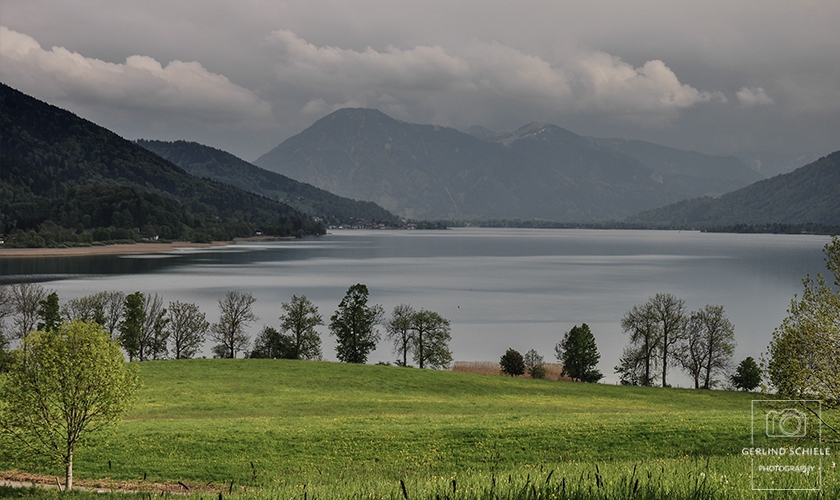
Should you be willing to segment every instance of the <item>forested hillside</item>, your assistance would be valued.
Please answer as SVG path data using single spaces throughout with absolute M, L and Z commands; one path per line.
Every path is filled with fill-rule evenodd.
M 261 168 L 245 161 L 227 152 L 193 142 L 179 141 L 170 142 L 147 140 L 137 140 L 138 144 L 180 167 L 194 176 L 207 178 L 283 202 L 309 215 L 317 216 L 334 223 L 347 223 L 357 219 L 363 219 L 369 221 L 395 221 L 396 216 L 372 202 L 358 201 L 338 196 L 319 188 Z
M 196 177 L 145 149 L 71 113 L 25 95 L 0 83 L 0 233 L 10 234 L 5 244 L 20 246 L 46 246 L 114 240 L 139 240 L 143 238 L 186 239 L 197 241 L 224 240 L 253 235 L 257 229 L 268 235 L 284 236 L 322 233 L 324 228 L 309 217 L 284 204 L 219 183 Z
M 706 197 L 687 200 L 661 208 L 644 212 L 629 218 L 629 222 L 668 226 L 716 227 L 742 225 L 805 225 L 840 226 L 840 150 L 787 174 L 778 175 L 716 198 Z

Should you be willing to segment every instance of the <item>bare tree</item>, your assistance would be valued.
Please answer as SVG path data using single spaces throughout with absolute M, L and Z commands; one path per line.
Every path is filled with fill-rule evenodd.
M 648 386 L 652 385 L 658 366 L 657 354 L 660 348 L 662 340 L 659 326 L 649 306 L 645 305 L 634 305 L 621 320 L 622 329 L 630 334 L 630 345 L 626 347 L 619 364 L 616 368 L 616 372 L 620 374 L 622 382 L 626 384 Z
M 71 321 L 76 319 L 87 322 L 95 322 L 102 326 L 105 322 L 105 305 L 110 295 L 105 291 L 73 299 L 70 300 L 61 307 L 61 315 L 66 321 Z
M 667 370 L 669 365 L 675 364 L 676 359 L 669 359 L 669 355 L 673 353 L 673 349 L 682 342 L 685 332 L 686 319 L 685 304 L 682 299 L 678 299 L 672 294 L 657 293 L 648 303 L 653 319 L 658 323 L 661 337 L 660 352 L 662 372 L 662 386 L 667 388 Z
M 210 325 L 206 320 L 205 314 L 201 312 L 196 304 L 190 303 L 182 303 L 177 301 L 169 303 L 168 312 L 168 318 L 169 338 L 171 342 L 171 351 L 174 359 L 184 359 L 191 358 L 201 348 Z
M 385 325 L 386 333 L 386 337 L 394 343 L 394 353 L 402 357 L 402 366 L 407 366 L 407 356 L 412 347 L 413 342 L 412 317 L 415 313 L 414 309 L 408 304 L 398 304 L 393 310 L 391 318 Z
M 0 343 L 5 337 L 5 318 L 11 316 L 14 312 L 13 294 L 11 288 L 7 286 L 0 286 Z
M 256 301 L 250 293 L 241 293 L 237 291 L 228 291 L 224 299 L 219 299 L 220 318 L 218 323 L 214 323 L 211 327 L 211 338 L 219 343 L 213 349 L 220 357 L 235 358 L 238 352 L 247 348 L 249 344 L 249 338 L 244 329 L 252 322 L 259 318 L 252 312 L 252 304 Z
M 163 323 L 166 311 L 163 307 L 163 302 L 161 297 L 156 292 L 154 295 L 150 294 L 144 294 L 143 306 L 144 318 L 139 338 L 139 343 L 138 356 L 140 361 L 147 361 L 150 357 L 155 360 L 161 349 L 165 350 L 165 337 L 163 340 L 163 347 L 161 348 L 159 337 L 164 334 Z
M 121 291 L 108 292 L 108 296 L 103 308 L 104 316 L 104 323 L 102 326 L 108 331 L 112 338 L 116 338 L 117 334 L 118 328 L 123 318 L 126 295 Z
M 40 284 L 24 283 L 20 283 L 12 287 L 12 301 L 15 313 L 14 322 L 15 327 L 13 332 L 16 339 L 21 339 L 35 329 L 39 317 L 38 312 L 40 306 L 40 302 L 46 298 L 47 292 Z
M 710 389 L 716 384 L 714 374 L 729 368 L 735 346 L 734 337 L 734 327 L 725 315 L 723 306 L 706 305 L 704 309 L 692 312 L 687 324 L 685 338 L 677 354 L 679 360 L 684 369 L 694 378 L 695 388 L 700 388 L 700 380 L 704 381 L 701 388 Z
M 421 369 L 427 366 L 434 368 L 447 368 L 452 361 L 452 354 L 447 345 L 451 339 L 450 328 L 450 322 L 433 311 L 422 310 L 413 314 L 411 318 L 411 325 L 413 332 L 412 344 L 415 361 Z

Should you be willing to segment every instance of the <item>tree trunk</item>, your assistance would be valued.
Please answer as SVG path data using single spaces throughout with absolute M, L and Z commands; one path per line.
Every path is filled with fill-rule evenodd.
M 65 486 L 65 491 L 71 491 L 73 484 L 73 452 L 71 447 L 68 454 L 68 458 L 66 463 Z

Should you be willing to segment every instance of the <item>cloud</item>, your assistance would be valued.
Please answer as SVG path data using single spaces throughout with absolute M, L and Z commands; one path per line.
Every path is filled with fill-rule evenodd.
M 107 107 L 154 113 L 157 118 L 191 119 L 226 124 L 231 124 L 243 121 L 263 121 L 271 119 L 271 106 L 257 97 L 254 93 L 233 83 L 226 77 L 209 71 L 197 62 L 171 61 L 165 66 L 151 57 L 137 55 L 129 56 L 123 64 L 115 64 L 87 57 L 59 46 L 45 51 L 36 40 L 29 36 L 0 26 L 0 78 L 9 85 L 47 100 L 69 101 L 77 105 Z
M 674 118 L 680 110 L 711 101 L 727 101 L 722 93 L 701 91 L 679 81 L 677 75 L 660 60 L 651 60 L 638 69 L 607 53 L 596 51 L 579 51 L 564 60 L 552 62 L 498 42 L 473 42 L 459 50 L 447 50 L 440 46 L 418 46 L 408 49 L 395 48 L 355 50 L 311 44 L 290 30 L 276 30 L 266 39 L 275 50 L 277 79 L 307 89 L 313 94 L 303 111 L 310 112 L 332 109 L 337 103 L 356 102 L 365 105 L 379 105 L 385 95 L 393 107 L 397 103 L 416 108 L 433 109 L 433 115 L 441 116 L 451 112 L 452 106 L 495 107 L 526 105 L 563 113 L 611 113 L 642 122 L 667 121 Z
M 737 91 L 736 96 L 740 105 L 743 107 L 750 107 L 758 105 L 774 104 L 774 100 L 770 98 L 762 87 L 742 87 Z

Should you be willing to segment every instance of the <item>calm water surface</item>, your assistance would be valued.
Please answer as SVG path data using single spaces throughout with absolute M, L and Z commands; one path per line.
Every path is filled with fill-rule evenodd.
M 759 357 L 766 349 L 772 330 L 779 325 L 794 294 L 801 292 L 801 277 L 824 271 L 822 249 L 829 237 L 802 235 L 748 235 L 661 231 L 489 229 L 468 228 L 443 231 L 336 231 L 323 237 L 294 241 L 240 244 L 203 250 L 184 250 L 164 254 L 70 258 L 0 259 L 0 282 L 37 281 L 57 291 L 62 301 L 103 290 L 159 292 L 165 301 L 197 302 L 212 323 L 218 318 L 217 302 L 229 289 L 253 293 L 259 321 L 250 328 L 253 336 L 265 325 L 278 325 L 279 304 L 295 294 L 308 296 L 319 308 L 326 323 L 349 286 L 361 282 L 369 287 L 372 302 L 382 304 L 387 314 L 401 302 L 436 311 L 452 321 L 452 347 L 456 360 L 497 360 L 509 346 L 523 352 L 533 348 L 553 362 L 553 347 L 574 324 L 589 323 L 602 355 L 600 368 L 609 383 L 617 380 L 612 371 L 627 340 L 618 323 L 627 310 L 658 292 L 670 292 L 685 300 L 690 311 L 708 304 L 721 304 L 736 327 L 736 362 L 747 356 Z M 391 346 L 382 341 L 369 362 L 395 360 Z M 326 327 L 321 327 L 325 359 L 335 359 L 334 345 Z M 689 382 L 675 373 L 674 382 L 685 386 Z

